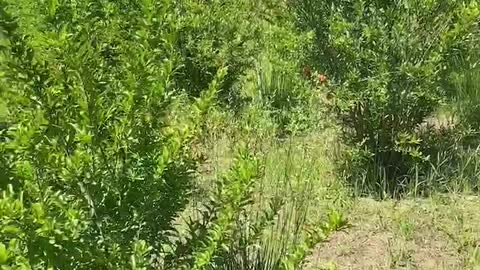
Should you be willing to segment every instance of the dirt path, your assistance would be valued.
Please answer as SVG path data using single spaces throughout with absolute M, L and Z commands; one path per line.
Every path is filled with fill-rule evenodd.
M 351 226 L 343 231 L 334 233 L 327 242 L 320 245 L 309 259 L 306 269 L 310 270 L 319 269 L 480 269 L 480 199 L 476 197 L 437 197 L 431 199 L 377 202 L 369 199 L 360 199 L 355 201 L 349 215 Z

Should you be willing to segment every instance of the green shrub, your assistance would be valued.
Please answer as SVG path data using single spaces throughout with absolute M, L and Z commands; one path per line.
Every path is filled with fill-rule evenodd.
M 214 182 L 202 207 L 187 209 L 194 191 L 199 160 L 193 147 L 207 131 L 206 117 L 221 90 L 228 90 L 252 64 L 261 49 L 284 65 L 284 78 L 296 78 L 296 37 L 288 20 L 275 12 L 274 2 L 234 1 L 205 3 L 197 1 L 129 1 L 0 0 L 0 269 L 213 269 L 240 268 L 242 264 L 231 264 L 253 247 L 262 244 L 267 230 L 284 229 L 286 223 L 293 230 L 281 247 L 264 245 L 254 256 L 275 251 L 274 263 L 267 269 L 292 269 L 298 267 L 308 252 L 320 239 L 312 232 L 304 232 L 305 212 L 294 218 L 290 214 L 278 215 L 287 203 L 277 197 L 264 199 L 268 206 L 254 211 L 254 192 L 262 173 L 261 153 L 254 152 L 255 147 L 243 147 L 228 172 Z M 304 94 L 283 86 L 268 94 L 277 109 L 287 108 L 290 101 Z M 252 113 L 246 117 L 249 123 L 238 136 L 242 141 L 261 124 L 255 116 L 266 112 L 253 106 Z M 180 216 L 189 210 L 201 213 L 201 219 L 190 219 L 186 233 L 179 231 Z M 262 30 L 271 18 L 273 26 L 267 34 Z M 280 42 L 284 33 L 290 36 L 284 43 Z M 303 205 L 298 203 L 290 209 L 302 209 Z M 270 38 L 278 40 L 279 44 L 272 44 Z M 301 235 L 303 240 L 289 241 Z
M 405 0 L 396 2 L 351 0 L 353 1 L 292 1 L 297 13 L 299 26 L 314 30 L 316 34 L 315 46 L 311 54 L 312 64 L 331 79 L 331 89 L 335 96 L 333 108 L 343 128 L 343 140 L 353 149 L 347 154 L 344 168 L 348 178 L 366 191 L 381 190 L 392 192 L 401 190 L 404 183 L 409 181 L 409 173 L 414 167 L 426 162 L 428 158 L 415 131 L 438 107 L 447 97 L 446 89 L 442 87 L 442 77 L 448 66 L 451 54 L 464 42 L 476 26 L 478 19 L 478 5 L 476 1 L 427 1 Z
M 172 224 L 187 203 L 192 189 L 191 183 L 196 163 L 189 150 L 190 143 L 196 135 L 204 114 L 212 102 L 225 74 L 224 69 L 220 70 L 210 85 L 188 109 L 189 113 L 179 118 L 172 109 L 176 101 L 173 95 L 175 91 L 171 82 L 179 62 L 172 41 L 164 38 L 176 33 L 175 20 L 167 15 L 174 7 L 167 2 L 134 4 L 126 2 L 63 2 L 51 1 L 48 11 L 34 2 L 2 3 L 2 24 L 7 41 L 2 54 L 2 97 L 6 97 L 8 130 L 2 131 L 0 147 L 2 164 L 2 190 L 8 182 L 12 191 L 4 194 L 1 199 L 7 213 L 1 215 L 1 231 L 18 226 L 19 234 L 1 234 L 0 241 L 8 244 L 8 257 L 4 265 L 19 266 L 24 263 L 30 268 L 109 269 L 140 269 L 151 262 L 147 260 L 152 249 L 158 252 L 164 244 L 170 243 L 170 235 L 174 232 Z M 30 16 L 36 16 L 34 26 Z
M 480 69 L 478 65 L 480 61 L 479 53 L 480 47 L 479 48 L 480 35 L 473 35 L 470 42 L 474 44 L 467 44 L 467 48 L 463 48 L 464 55 L 454 55 L 452 62 L 453 69 L 448 77 L 448 83 L 446 84 L 450 92 L 452 100 L 451 102 L 452 108 L 450 111 L 455 116 L 457 123 L 463 128 L 475 131 L 480 131 L 480 91 L 479 87 L 480 83 Z
M 251 70 L 246 76 L 241 86 L 243 96 L 249 98 L 254 105 L 261 106 L 262 109 L 270 112 L 270 116 L 277 123 L 279 132 L 284 133 L 291 131 L 295 124 L 299 125 L 300 120 L 307 120 L 311 117 L 308 110 L 309 102 L 312 96 L 311 88 L 304 79 L 302 79 L 296 65 L 289 65 L 284 62 L 272 62 L 265 58 L 257 62 L 255 70 Z M 303 115 L 305 119 L 299 117 Z M 297 109 L 301 112 L 296 113 Z M 309 127 L 303 127 L 304 130 Z
M 248 103 L 249 97 L 244 95 L 241 85 L 241 78 L 256 67 L 256 63 L 265 56 L 283 66 L 282 72 L 282 76 L 291 76 L 292 69 L 298 69 L 298 64 L 303 57 L 303 49 L 308 43 L 308 37 L 295 29 L 291 15 L 286 10 L 284 1 L 275 0 L 261 1 L 246 0 L 236 1 L 217 1 L 203 2 L 202 1 L 179 1 L 176 10 L 178 14 L 178 35 L 175 45 L 182 60 L 182 64 L 177 73 L 175 78 L 178 88 L 183 89 L 192 96 L 196 96 L 212 79 L 217 69 L 222 66 L 229 66 L 229 72 L 222 84 L 222 90 L 219 94 L 220 101 L 229 107 L 237 109 Z M 286 94 L 295 95 L 295 89 L 288 89 L 292 92 Z

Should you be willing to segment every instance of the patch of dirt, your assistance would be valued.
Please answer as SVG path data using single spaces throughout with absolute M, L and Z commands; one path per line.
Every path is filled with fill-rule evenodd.
M 313 255 L 309 263 L 312 267 L 311 269 L 315 269 L 313 266 L 320 267 L 328 263 L 332 262 L 341 269 L 381 269 L 386 263 L 383 259 L 387 258 L 387 253 L 388 239 L 392 236 L 384 232 L 371 232 L 371 233 L 355 229 L 350 231 L 338 232 L 331 236 L 329 241 L 317 250 Z
M 446 247 L 444 242 L 438 241 L 433 240 L 428 242 L 423 243 L 424 245 L 415 247 L 415 252 L 413 258 L 414 264 L 420 269 L 462 269 L 462 262 L 454 252 L 450 251 L 448 247 Z
M 308 259 L 305 270 L 328 269 L 478 269 L 466 264 L 465 259 L 472 255 L 458 251 L 459 240 L 452 240 L 452 234 L 457 235 L 461 234 L 460 227 L 467 227 L 464 218 L 462 226 L 455 221 L 447 209 L 457 214 L 461 214 L 461 210 L 447 204 L 440 207 L 423 202 L 406 201 L 402 202 L 377 202 L 369 200 L 359 200 L 355 205 L 350 216 L 351 227 L 343 231 L 333 233 L 326 242 L 321 244 Z M 447 224 L 452 221 L 452 226 L 446 226 L 452 231 L 446 232 L 437 228 L 442 224 Z M 471 215 L 464 213 L 466 217 L 473 220 Z M 479 209 L 478 203 L 475 209 Z

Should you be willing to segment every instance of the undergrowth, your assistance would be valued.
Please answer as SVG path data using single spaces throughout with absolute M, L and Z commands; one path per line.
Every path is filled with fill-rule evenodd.
M 479 183 L 479 152 L 478 41 L 479 5 L 477 1 L 378 1 L 246 0 L 208 1 L 186 0 L 99 0 L 0 0 L 0 269 L 242 269 L 301 270 L 314 247 L 334 231 L 348 226 L 344 212 L 349 196 L 399 197 L 410 194 L 427 196 L 435 192 L 478 192 Z

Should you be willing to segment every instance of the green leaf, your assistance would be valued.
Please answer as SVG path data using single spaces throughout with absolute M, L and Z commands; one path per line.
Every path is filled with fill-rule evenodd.
M 3 243 L 0 243 L 0 264 L 6 264 L 9 258 L 9 252 L 6 247 Z
M 52 18 L 53 17 L 56 15 L 56 11 L 58 6 L 58 0 L 50 0 L 49 5 L 48 11 L 49 9 L 49 14 Z
M 6 225 L 8 226 L 5 226 L 2 230 L 3 233 L 8 234 L 17 234 L 21 232 L 21 231 L 18 227 L 10 225 Z

